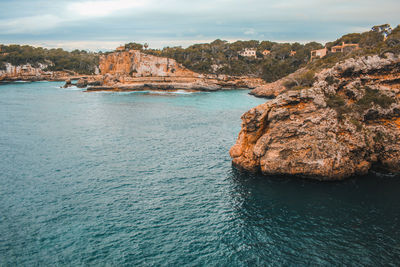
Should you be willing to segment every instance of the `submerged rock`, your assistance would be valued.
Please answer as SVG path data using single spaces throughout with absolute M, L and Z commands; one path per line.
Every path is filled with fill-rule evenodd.
M 315 82 L 311 88 L 282 93 L 272 100 L 256 107 L 242 115 L 242 128 L 236 143 L 229 151 L 234 164 L 242 168 L 253 171 L 260 171 L 265 174 L 283 174 L 296 175 L 308 178 L 326 180 L 338 180 L 355 175 L 366 174 L 374 165 L 390 172 L 400 172 L 400 58 L 388 54 L 385 59 L 377 56 L 351 59 L 318 73 Z

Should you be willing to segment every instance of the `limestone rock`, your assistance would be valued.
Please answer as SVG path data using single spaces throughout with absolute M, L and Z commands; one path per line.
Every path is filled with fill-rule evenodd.
M 280 94 L 286 90 L 286 89 L 284 85 L 285 82 L 290 80 L 294 77 L 306 71 L 304 68 L 302 68 L 291 74 L 290 74 L 282 79 L 276 81 L 271 83 L 267 83 L 261 84 L 253 89 L 250 93 L 250 94 L 258 97 L 273 98 L 277 97 Z
M 210 91 L 236 89 L 253 89 L 266 83 L 262 79 L 253 77 L 239 77 L 224 75 L 206 75 L 197 73 L 187 69 L 173 59 L 160 57 L 149 55 L 137 50 L 132 50 L 128 51 L 116 52 L 105 55 L 100 58 L 100 68 L 102 76 L 101 84 L 92 86 L 89 82 L 88 91 L 109 90 L 125 91 L 126 90 L 141 90 L 145 89 L 156 90 L 177 90 L 182 89 L 187 90 Z
M 129 50 L 131 51 L 116 52 L 100 57 L 100 70 L 103 75 L 107 74 L 124 76 L 135 77 L 144 77 L 148 76 L 161 77 L 197 77 L 198 74 L 187 69 L 178 63 L 173 59 L 149 55 L 136 50 Z
M 366 174 L 373 166 L 392 172 L 400 172 L 400 57 L 391 55 L 384 58 L 374 56 L 348 60 L 329 69 L 322 71 L 316 75 L 317 79 L 312 88 L 295 91 L 289 91 L 279 95 L 274 99 L 258 106 L 245 113 L 242 117 L 242 128 L 236 143 L 229 151 L 235 165 L 251 171 L 260 171 L 265 174 L 286 174 L 321 180 L 338 180 L 355 175 Z

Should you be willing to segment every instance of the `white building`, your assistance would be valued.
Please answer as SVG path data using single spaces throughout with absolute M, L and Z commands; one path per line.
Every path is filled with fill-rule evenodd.
M 254 48 L 245 48 L 245 50 L 240 52 L 239 51 L 239 55 L 243 56 L 244 57 L 252 57 L 256 58 L 256 49 Z

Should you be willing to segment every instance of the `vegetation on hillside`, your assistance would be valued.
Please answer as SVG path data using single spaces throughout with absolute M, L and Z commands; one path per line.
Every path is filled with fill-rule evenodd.
M 47 49 L 40 47 L 34 47 L 26 45 L 21 46 L 19 45 L 0 45 L 0 69 L 5 69 L 5 63 L 10 63 L 16 66 L 26 64 L 28 63 L 35 67 L 39 66 L 39 63 L 48 65 L 47 70 L 56 71 L 66 70 L 67 71 L 73 71 L 82 74 L 94 74 L 96 66 L 98 66 L 99 60 L 98 54 L 89 52 L 82 50 L 75 50 L 71 52 L 64 51 L 63 49 Z
M 267 41 L 238 41 L 231 43 L 218 39 L 210 43 L 192 45 L 186 48 L 178 47 L 166 47 L 162 49 L 148 49 L 148 44 L 129 43 L 124 45 L 126 50 L 135 49 L 153 55 L 172 58 L 189 69 L 200 73 L 209 74 L 248 75 L 262 78 L 268 82 L 277 80 L 303 67 L 311 70 L 305 74 L 288 82 L 287 87 L 293 89 L 307 87 L 313 80 L 313 73 L 323 68 L 331 67 L 338 62 L 351 57 L 376 54 L 383 55 L 387 52 L 400 53 L 400 26 L 393 29 L 387 24 L 372 27 L 370 31 L 362 33 L 353 33 L 345 35 L 335 41 L 325 44 L 328 49 L 343 42 L 359 44 L 360 49 L 343 53 L 331 53 L 323 58 L 310 61 L 310 54 L 312 50 L 323 48 L 322 44 L 311 42 L 306 44 L 292 43 L 279 43 Z M 63 70 L 72 71 L 83 74 L 93 74 L 99 61 L 99 55 L 109 53 L 92 53 L 81 50 L 76 50 L 69 52 L 59 49 L 48 49 L 23 45 L 0 45 L 0 69 L 4 69 L 7 62 L 17 66 L 28 63 L 34 66 L 43 63 L 48 65 L 48 70 Z M 255 48 L 257 57 L 245 57 L 238 54 L 246 48 Z M 265 50 L 269 50 L 271 54 L 265 55 L 261 54 Z
M 339 45 L 343 42 L 347 44 L 352 43 L 359 44 L 360 49 L 347 52 L 348 53 L 333 53 L 329 54 L 323 58 L 315 60 L 307 65 L 307 68 L 315 71 L 331 67 L 337 63 L 346 59 L 354 57 L 373 55 L 377 54 L 383 56 L 385 53 L 390 52 L 396 54 L 400 54 L 400 25 L 393 29 L 389 24 L 382 24 L 384 25 L 373 26 L 370 31 L 362 33 L 355 33 L 347 34 L 336 40 L 336 41 L 327 43 L 326 46 L 329 50 L 332 46 Z
M 387 52 L 396 54 L 400 54 L 400 26 L 398 26 L 393 30 L 390 25 L 386 24 L 372 27 L 370 31 L 362 33 L 355 33 L 347 34 L 336 40 L 336 41 L 327 43 L 325 47 L 329 50 L 334 46 L 341 45 L 342 43 L 349 44 L 359 44 L 359 49 L 344 51 L 345 52 L 329 53 L 324 57 L 316 59 L 305 65 L 305 70 L 287 80 L 284 84 L 287 90 L 297 90 L 311 87 L 314 81 L 315 73 L 323 69 L 332 67 L 337 63 L 349 58 L 354 58 L 362 56 L 377 55 L 384 57 Z M 337 82 L 333 77 L 328 76 L 326 82 L 331 85 Z M 337 99 L 331 99 L 330 103 L 335 106 L 338 102 Z
M 254 40 L 248 41 L 238 41 L 231 43 L 218 39 L 210 43 L 196 44 L 187 48 L 177 47 L 166 47 L 160 50 L 156 49 L 145 50 L 144 52 L 150 54 L 160 56 L 173 58 L 186 67 L 196 72 L 209 74 L 246 75 L 261 77 L 267 81 L 273 81 L 283 77 L 303 66 L 309 61 L 310 55 L 310 51 L 314 49 L 322 48 L 321 44 L 313 42 L 304 45 L 297 43 L 279 43 L 267 41 L 258 41 Z M 238 54 L 246 48 L 252 48 L 256 49 L 257 58 L 245 57 Z M 265 50 L 269 50 L 270 54 L 265 56 L 261 53 Z M 292 50 L 296 52 L 295 55 L 291 55 Z
M 400 29 L 398 25 L 394 30 L 387 24 L 373 26 L 370 31 L 362 33 L 353 33 L 347 34 L 332 42 L 327 43 L 326 46 L 329 50 L 333 46 L 342 44 L 342 42 L 359 44 L 360 49 L 343 53 L 332 53 L 323 58 L 310 62 L 310 51 L 323 48 L 323 45 L 315 42 L 311 42 L 304 45 L 297 43 L 279 43 L 267 41 L 239 41 L 231 43 L 218 39 L 210 43 L 198 44 L 192 45 L 187 48 L 177 47 L 166 47 L 162 49 L 143 49 L 143 45 L 135 43 L 130 43 L 125 46 L 128 49 L 139 49 L 146 53 L 154 55 L 172 58 L 186 67 L 194 71 L 201 73 L 205 73 L 235 75 L 249 75 L 263 78 L 266 82 L 272 82 L 288 75 L 303 67 L 315 72 L 323 68 L 331 67 L 338 62 L 347 58 L 366 55 L 379 54 L 383 54 L 387 52 L 400 53 Z M 307 87 L 313 79 L 310 71 L 305 76 L 288 83 L 288 87 L 295 88 L 300 88 Z M 243 57 L 238 54 L 246 48 L 255 48 L 257 52 L 257 58 Z M 265 50 L 271 51 L 270 55 L 265 56 L 261 53 Z M 291 51 L 296 51 L 295 55 L 291 55 Z

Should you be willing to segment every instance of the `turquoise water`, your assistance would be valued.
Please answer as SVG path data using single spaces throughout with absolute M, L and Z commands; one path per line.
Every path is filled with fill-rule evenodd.
M 266 177 L 242 173 L 231 166 L 228 150 L 234 143 L 240 128 L 240 117 L 247 109 L 265 101 L 248 95 L 246 91 L 203 93 L 156 94 L 152 93 L 87 93 L 74 89 L 60 89 L 61 82 L 0 84 L 0 265 L 51 266 L 55 265 L 206 266 L 305 265 L 397 265 L 400 261 L 400 178 L 395 176 L 373 174 L 339 183 L 324 183 L 280 177 Z

